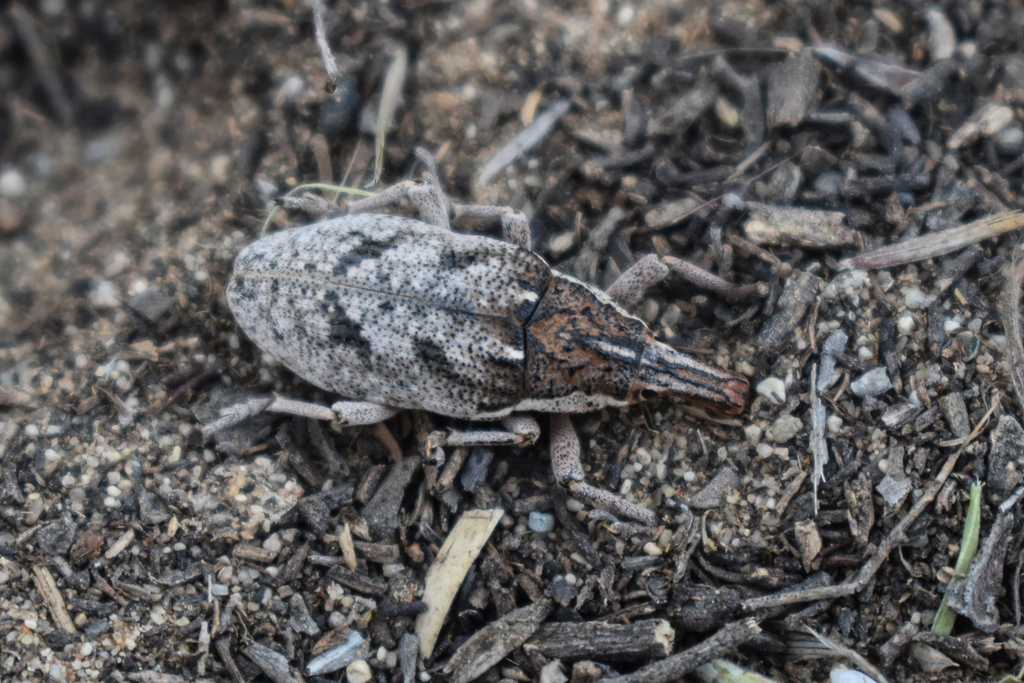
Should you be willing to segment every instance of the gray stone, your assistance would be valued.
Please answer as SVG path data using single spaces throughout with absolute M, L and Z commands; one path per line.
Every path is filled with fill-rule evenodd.
M 729 492 L 739 486 L 739 478 L 736 472 L 730 468 L 726 467 L 717 473 L 715 477 L 702 489 L 688 500 L 691 507 L 702 509 L 710 509 L 719 507 L 724 503 Z
M 1024 429 L 1016 419 L 1009 415 L 1003 415 L 998 424 L 991 434 L 992 446 L 988 456 L 988 482 L 997 493 L 1004 494 L 1014 489 L 1021 481 L 1022 456 L 1024 458 Z
M 868 371 L 864 373 L 856 380 L 850 384 L 850 390 L 856 395 L 862 398 L 874 397 L 883 394 L 893 388 L 892 383 L 888 375 L 886 368 L 880 366 Z
M 785 443 L 797 435 L 803 428 L 803 424 L 801 420 L 795 416 L 791 415 L 783 415 L 778 418 L 769 428 L 766 434 L 768 439 L 777 443 Z

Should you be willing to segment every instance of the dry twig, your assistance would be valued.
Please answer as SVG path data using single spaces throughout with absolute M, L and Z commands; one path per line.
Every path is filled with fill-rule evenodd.
M 339 77 L 336 61 L 327 39 L 324 17 L 326 10 L 323 0 L 312 0 L 315 39 L 327 74 L 326 92 L 330 93 L 334 91 L 337 85 Z

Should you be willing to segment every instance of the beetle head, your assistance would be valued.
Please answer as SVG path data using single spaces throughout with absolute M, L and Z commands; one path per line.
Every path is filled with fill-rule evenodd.
M 723 413 L 737 414 L 745 408 L 749 385 L 748 380 L 744 377 L 697 360 L 647 336 L 647 342 L 638 372 L 629 393 L 630 403 L 658 396 L 665 396 L 702 404 Z

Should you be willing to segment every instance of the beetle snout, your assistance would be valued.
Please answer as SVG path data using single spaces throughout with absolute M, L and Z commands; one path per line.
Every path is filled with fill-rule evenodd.
M 659 395 L 701 403 L 724 413 L 735 414 L 745 409 L 750 382 L 744 377 L 699 361 L 664 344 L 648 338 L 639 370 L 629 393 L 632 401 L 649 399 Z

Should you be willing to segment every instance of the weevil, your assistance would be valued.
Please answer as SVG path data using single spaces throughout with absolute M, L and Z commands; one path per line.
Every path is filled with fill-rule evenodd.
M 606 292 L 557 271 L 531 249 L 528 222 L 522 213 L 503 207 L 450 205 L 440 187 L 430 154 L 416 150 L 427 170 L 425 180 L 404 181 L 373 197 L 351 202 L 349 215 L 275 233 L 248 246 L 237 256 L 227 289 L 228 306 L 242 330 L 258 346 L 308 382 L 348 399 L 327 407 L 277 396 L 258 408 L 324 419 L 348 426 L 375 424 L 406 408 L 472 421 L 500 421 L 503 428 L 443 432 L 436 446 L 526 444 L 538 438 L 541 429 L 529 413 L 551 413 L 550 451 L 556 480 L 573 494 L 652 526 L 657 520 L 651 511 L 584 481 L 579 440 L 566 415 L 626 406 L 657 395 L 701 402 L 727 414 L 743 410 L 749 388 L 747 378 L 696 360 L 655 339 L 644 323 L 626 309 L 639 302 L 646 288 L 666 276 L 667 268 L 654 256 L 645 257 L 623 273 Z M 457 215 L 490 216 L 500 219 L 505 240 L 451 231 L 450 213 Z M 357 213 L 387 206 L 405 197 L 417 207 L 421 220 L 387 214 Z M 252 410 L 235 410 L 207 429 L 220 429 Z

